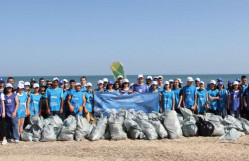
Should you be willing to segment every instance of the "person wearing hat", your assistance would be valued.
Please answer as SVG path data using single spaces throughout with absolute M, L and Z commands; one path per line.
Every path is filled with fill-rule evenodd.
M 94 100 L 94 96 L 92 90 L 92 85 L 89 81 L 86 85 L 87 87 L 87 91 L 83 93 L 85 94 L 83 96 L 84 100 L 83 98 L 84 102 L 83 104 L 84 110 L 84 115 L 90 124 L 93 125 L 94 123 L 93 107 Z
M 64 106 L 63 97 L 63 91 L 62 89 L 58 87 L 58 83 L 59 79 L 57 78 L 53 78 L 52 87 L 48 88 L 47 89 L 45 93 L 46 102 L 47 112 L 50 115 L 59 115 L 63 113 L 63 104 Z
M 180 81 L 177 79 L 174 80 L 174 85 L 172 89 L 173 93 L 174 91 L 175 97 L 175 111 L 178 113 L 180 113 L 180 109 L 182 101 L 182 95 L 183 91 L 180 85 Z
M 37 115 L 41 115 L 41 103 L 40 105 L 42 95 L 39 93 L 39 89 L 40 87 L 38 83 L 36 83 L 32 86 L 34 87 L 34 91 L 31 95 L 30 93 L 30 97 L 28 99 L 27 107 L 28 115 L 32 115 L 30 116 Z
M 58 83 L 60 84 L 58 85 L 60 89 L 61 88 L 63 91 L 64 87 L 64 81 L 60 80 Z
M 120 92 L 121 88 L 121 87 L 118 81 L 117 80 L 114 84 L 114 89 L 116 92 Z M 123 83 L 123 80 L 122 81 Z M 121 85 L 122 85 L 122 84 L 121 83 Z
M 86 83 L 87 85 L 87 78 L 84 76 L 83 76 L 80 78 L 80 82 L 82 86 L 81 91 L 84 92 L 87 90 Z
M 241 89 L 243 94 L 248 87 L 247 79 L 248 81 L 247 76 L 243 75 L 241 77 Z
M 6 117 L 5 112 L 5 107 L 4 100 L 5 102 L 5 97 L 3 93 L 3 92 L 4 91 L 0 92 L 0 136 L 2 139 L 2 145 L 8 144 L 7 143 L 6 137 L 5 122 L 5 115 Z M 4 82 L 2 78 L 0 78 L 0 82 L 2 83 Z
M 152 76 L 147 76 L 146 80 L 147 90 L 148 92 L 150 90 L 152 81 Z
M 174 85 L 174 80 L 172 79 L 169 80 L 170 86 L 169 85 L 170 89 L 173 89 Z
M 36 82 L 35 78 L 32 78 L 30 81 L 31 90 L 30 88 L 32 94 L 34 92 L 34 90 L 33 86 Z
M 233 91 L 230 93 L 229 98 L 228 104 L 228 108 L 230 111 L 230 115 L 236 118 L 239 118 L 240 116 L 240 112 L 243 108 L 241 99 L 242 94 L 240 89 L 240 85 L 238 81 L 234 81 L 233 84 Z
M 197 109 L 195 111 L 196 115 L 197 114 L 205 115 L 206 111 L 207 110 L 209 109 L 208 100 L 208 91 L 205 89 L 204 82 L 202 81 L 199 82 L 199 87 L 200 87 L 197 91 Z
M 175 97 L 174 92 L 170 89 L 169 85 L 171 84 L 167 81 L 165 81 L 164 86 L 164 91 L 161 92 L 161 99 L 160 97 L 161 103 L 161 109 L 162 111 L 160 112 L 164 112 L 166 110 L 174 110 L 175 104 Z
M 53 85 L 52 81 L 49 81 L 49 79 L 46 84 L 46 89 L 52 87 L 52 83 Z
M 113 93 L 117 93 L 116 92 L 113 87 L 114 86 L 114 82 L 110 81 L 108 81 L 108 83 L 107 88 L 105 92 Z
M 153 81 L 158 81 L 158 77 L 156 75 L 153 79 Z
M 151 90 L 148 92 L 153 93 L 155 93 L 160 94 L 158 95 L 161 96 L 161 94 L 158 90 L 158 86 L 157 88 L 158 82 L 156 81 L 152 81 L 151 86 Z M 160 110 L 160 97 L 159 98 L 158 102 L 159 102 L 157 110 L 158 113 Z
M 138 83 L 133 85 L 132 87 L 132 91 L 134 92 L 145 93 L 147 92 L 147 85 L 143 83 L 144 79 L 143 75 L 141 74 L 139 74 L 137 78 Z
M 46 88 L 46 84 L 45 83 L 40 85 L 40 89 L 39 92 L 41 96 L 40 103 L 40 108 L 41 116 L 45 119 L 49 116 L 47 115 L 46 102 L 45 94 Z
M 120 87 L 122 86 L 123 82 L 123 77 L 124 76 L 120 75 L 117 77 L 117 81 Z
M 14 84 L 15 84 L 15 81 L 13 77 L 8 77 L 7 82 L 8 83 L 12 84 L 13 88 L 13 92 L 16 93 L 16 89 L 17 89 Z
M 227 110 L 228 106 L 227 101 L 228 97 L 228 93 L 226 89 L 224 89 L 224 85 L 222 81 L 220 81 L 220 83 L 219 81 L 217 85 L 218 87 L 219 93 L 218 108 L 217 107 L 218 115 L 219 115 L 224 118 L 226 115 L 227 117 Z
M 13 92 L 13 85 L 9 83 L 6 83 L 6 86 L 4 91 L 5 97 L 4 103 L 5 105 L 5 113 L 6 131 L 6 137 L 8 142 L 11 142 L 12 137 L 12 135 L 14 139 L 17 144 L 19 142 L 18 127 L 18 121 L 17 112 L 19 105 L 19 103 L 17 95 L 14 93 Z
M 0 94 L 4 92 L 4 88 L 5 82 L 3 78 L 0 78 Z
M 215 80 L 211 80 L 209 83 L 210 89 L 208 92 L 209 98 L 209 112 L 214 114 L 217 115 L 218 113 L 217 109 L 218 107 L 219 94 L 219 90 L 217 89 L 216 88 L 216 82 Z
M 104 84 L 103 80 L 99 80 L 97 85 L 97 89 L 94 90 L 94 92 L 105 92 L 103 84 Z
M 183 87 L 183 107 L 186 108 L 191 109 L 193 113 L 197 107 L 197 91 L 195 86 L 193 86 L 193 81 L 194 81 L 192 77 L 188 77 L 186 81 L 187 81 L 187 85 Z
M 227 86 L 228 84 L 227 89 L 229 95 L 233 90 L 233 81 L 231 80 L 229 80 Z
M 157 82 L 158 80 L 158 86 L 157 84 L 158 88 L 159 93 L 160 92 L 164 91 L 163 77 L 164 76 L 158 76 Z
M 106 78 L 104 78 L 103 81 L 103 87 L 105 91 L 107 88 L 108 83 L 108 79 Z
M 195 81 L 195 86 L 198 91 L 199 88 L 199 82 L 201 81 L 200 78 L 196 78 Z
M 74 116 L 77 115 L 82 115 L 83 113 L 83 104 L 84 96 L 84 92 L 81 91 L 82 85 L 81 87 L 81 83 L 76 83 L 75 86 L 75 92 L 74 92 L 70 94 L 69 95 L 67 100 L 68 102 L 70 113 L 70 114 Z
M 21 133 L 23 132 L 23 128 L 25 119 L 27 112 L 26 110 L 27 106 L 28 95 L 25 93 L 24 92 L 24 84 L 19 84 L 17 90 L 17 95 L 19 103 L 19 106 L 17 111 L 18 123 L 18 133 L 20 138 Z
M 30 86 L 30 82 L 25 82 L 24 85 L 24 92 L 29 96 L 31 93 Z
M 67 91 L 69 88 L 69 83 L 67 79 L 63 79 L 64 85 L 63 92 Z
M 132 93 L 132 91 L 129 86 L 129 80 L 128 79 L 124 79 L 123 82 L 121 90 L 121 93 Z

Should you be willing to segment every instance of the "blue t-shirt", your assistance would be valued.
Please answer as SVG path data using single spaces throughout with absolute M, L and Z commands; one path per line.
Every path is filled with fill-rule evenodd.
M 30 106 L 29 104 L 30 115 L 39 115 L 40 105 L 40 101 L 42 96 L 41 94 L 37 95 L 32 93 L 31 95 L 30 93 Z
M 240 98 L 241 100 L 241 91 L 235 91 L 233 90 L 230 95 L 230 100 L 231 98 L 230 103 L 230 110 L 235 111 L 240 111 L 240 107 L 241 103 Z
M 222 112 L 225 108 L 226 110 L 227 100 L 227 90 L 223 89 L 222 91 L 219 91 L 219 95 L 218 106 L 217 110 L 220 112 Z
M 164 86 L 163 85 L 160 87 L 158 86 L 157 90 L 160 92 L 163 92 L 164 90 Z
M 162 107 L 164 111 L 167 110 L 171 110 L 173 107 L 173 99 L 175 99 L 175 95 L 173 91 L 169 90 L 171 91 L 165 91 L 161 92 L 162 96 Z
M 207 97 L 208 93 L 206 89 L 200 90 L 199 88 L 197 91 L 197 99 L 198 113 L 204 113 L 206 110 L 205 106 L 207 102 Z
M 195 86 L 191 85 L 193 86 L 185 86 L 183 87 L 184 101 L 186 108 L 192 108 L 190 107 L 194 106 L 195 102 L 195 96 L 197 91 Z
M 173 90 L 173 91 L 175 95 L 175 109 L 179 108 L 178 107 L 178 106 L 180 99 L 180 95 L 182 88 L 180 88 Z
M 243 95 L 246 97 L 247 107 L 244 109 L 247 111 L 249 111 L 249 88 L 247 88 L 244 93 Z
M 26 108 L 28 96 L 26 94 L 22 94 L 22 95 L 17 94 L 18 99 L 19 103 L 19 106 L 17 112 L 17 117 L 20 118 L 25 118 L 26 116 Z
M 146 93 L 147 91 L 147 85 L 145 84 L 140 85 L 136 84 L 133 85 L 133 90 L 136 92 L 142 93 Z
M 92 112 L 93 110 L 93 93 L 92 92 L 88 93 L 89 92 L 84 92 L 85 96 L 86 102 L 85 106 L 88 112 Z
M 218 106 L 218 100 L 213 99 L 213 100 L 209 102 L 210 109 L 215 110 L 217 110 Z M 211 97 L 215 97 L 219 96 L 219 90 L 217 89 L 213 89 L 215 90 L 209 90 L 208 92 L 208 96 Z
M 87 91 L 87 87 L 85 86 L 83 87 L 82 87 L 80 91 L 82 92 L 86 92 Z
M 248 85 L 245 86 L 241 85 L 241 90 L 243 94 L 248 87 Z
M 51 87 L 47 89 L 45 93 L 45 98 L 47 98 L 48 99 L 49 107 L 51 111 L 57 111 L 57 113 L 60 109 L 61 103 L 61 98 L 63 98 L 63 91 L 62 89 L 58 87 L 55 89 L 54 89 Z
M 83 104 L 83 95 L 84 93 L 80 91 L 78 92 L 76 91 L 71 94 L 71 99 L 70 103 L 74 108 L 74 113 L 78 115 L 82 115 L 82 111 L 79 111 L 79 109 Z

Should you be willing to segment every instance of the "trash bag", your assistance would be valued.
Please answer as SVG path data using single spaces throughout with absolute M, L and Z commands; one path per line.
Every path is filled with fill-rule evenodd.
M 180 108 L 181 113 L 184 119 L 190 116 L 193 116 L 193 114 L 191 110 L 187 108 Z
M 172 139 L 181 138 L 182 136 L 182 132 L 180 123 L 177 117 L 177 113 L 175 111 L 171 110 L 166 110 L 166 112 L 165 110 L 163 114 L 164 116 L 164 125 L 169 135 L 169 138 Z
M 224 124 L 223 126 L 221 123 L 223 120 L 221 116 L 215 115 L 211 113 L 206 113 L 206 117 L 208 120 L 208 121 L 212 123 L 214 127 L 214 130 L 212 136 L 221 136 L 225 134 Z
M 124 124 L 124 126 L 128 135 L 131 139 L 141 139 L 145 137 L 144 133 L 143 133 L 141 128 L 140 127 L 134 120 L 130 119 L 125 119 Z
M 107 123 L 106 129 L 104 134 L 101 138 L 101 139 L 106 140 L 111 140 L 111 135 L 110 131 L 109 126 Z
M 198 130 L 198 127 L 197 129 L 195 118 L 192 116 L 187 117 L 186 119 L 184 119 L 182 127 L 182 131 L 184 136 L 187 137 L 191 137 L 196 135 Z
M 153 112 L 148 114 L 149 121 L 154 127 L 155 128 L 158 135 L 158 138 L 163 139 L 163 138 L 167 138 L 168 136 L 168 134 L 166 130 L 163 125 L 162 125 L 160 120 L 159 119 L 161 116 L 162 115 L 156 112 Z
M 108 120 L 108 124 L 110 131 L 111 135 L 111 139 L 114 140 L 123 140 L 127 139 L 127 135 L 123 130 L 123 126 L 122 126 L 124 121 L 124 117 L 122 116 L 112 114 L 109 118 Z
M 41 139 L 42 137 L 41 141 L 45 142 L 52 141 L 56 141 L 56 135 L 54 130 L 54 126 L 52 125 L 46 125 L 43 129 L 42 134 L 42 135 Z
M 214 126 L 211 122 L 203 120 L 200 116 L 198 123 L 197 121 L 196 124 L 198 128 L 198 134 L 201 136 L 212 136 L 214 130 Z
M 21 140 L 24 141 L 32 141 L 33 139 L 33 134 L 31 132 L 23 131 L 21 134 Z
M 42 128 L 40 128 L 40 126 L 36 124 L 34 124 L 33 126 L 32 124 L 31 131 L 33 135 L 33 141 L 38 142 L 40 141 L 41 137 Z
M 70 141 L 74 140 L 74 136 L 76 128 L 76 120 L 74 116 L 70 115 L 67 119 L 64 120 L 64 123 L 61 131 L 58 137 L 58 140 L 63 141 Z
M 43 127 L 43 118 L 38 116 L 39 115 L 34 115 L 30 116 L 30 123 L 33 125 L 37 125 L 41 130 Z
M 238 131 L 234 128 L 231 129 L 219 138 L 221 139 L 219 140 L 234 140 L 234 141 L 238 139 L 240 137 L 245 135 L 245 133 L 240 131 Z
M 177 112 L 177 117 L 179 121 L 181 126 L 183 125 L 184 119 L 182 115 L 178 113 Z
M 50 119 L 50 124 L 54 126 L 52 127 L 59 127 L 63 125 L 63 121 L 62 120 L 58 115 L 53 116 L 49 117 Z
M 76 141 L 80 141 L 84 139 L 84 138 L 88 138 L 89 137 L 91 132 L 93 128 L 93 126 L 88 122 L 86 118 L 85 118 L 80 115 L 76 115 L 76 121 L 77 125 L 75 133 L 75 137 Z
M 107 124 L 107 117 L 105 116 L 101 116 L 99 120 L 98 119 L 96 127 L 94 127 L 91 133 L 89 138 L 91 141 L 95 141 L 101 139 L 102 137 L 105 133 L 106 128 Z
M 240 118 L 238 119 L 242 125 L 243 130 L 247 136 L 248 134 L 249 136 L 249 121 L 248 120 L 243 118 Z
M 229 115 L 228 115 L 223 119 L 222 123 L 224 126 L 226 131 L 228 131 L 233 128 L 234 128 L 239 131 L 243 131 L 243 128 L 241 123 L 235 118 Z
M 148 120 L 137 118 L 135 118 L 134 121 L 139 125 L 142 130 L 142 131 L 145 135 L 148 140 L 153 140 L 158 138 L 158 136 L 156 130 L 152 124 L 148 122 Z

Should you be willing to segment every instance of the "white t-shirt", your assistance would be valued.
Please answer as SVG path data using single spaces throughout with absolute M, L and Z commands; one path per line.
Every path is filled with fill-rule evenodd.
M 5 97 L 3 93 L 1 93 L 1 100 L 4 101 L 5 99 Z

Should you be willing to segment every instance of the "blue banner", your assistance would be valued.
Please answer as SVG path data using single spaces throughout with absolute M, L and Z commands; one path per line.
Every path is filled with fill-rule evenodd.
M 153 111 L 158 111 L 159 103 L 159 94 L 157 93 L 135 93 L 129 94 L 109 93 L 105 92 L 105 93 L 100 92 L 96 92 L 95 96 L 94 97 L 94 114 L 97 116 L 113 110 L 113 109 L 117 111 L 118 112 L 120 108 L 126 109 L 128 110 L 133 109 L 136 111 L 143 111 L 146 113 L 150 113 Z

